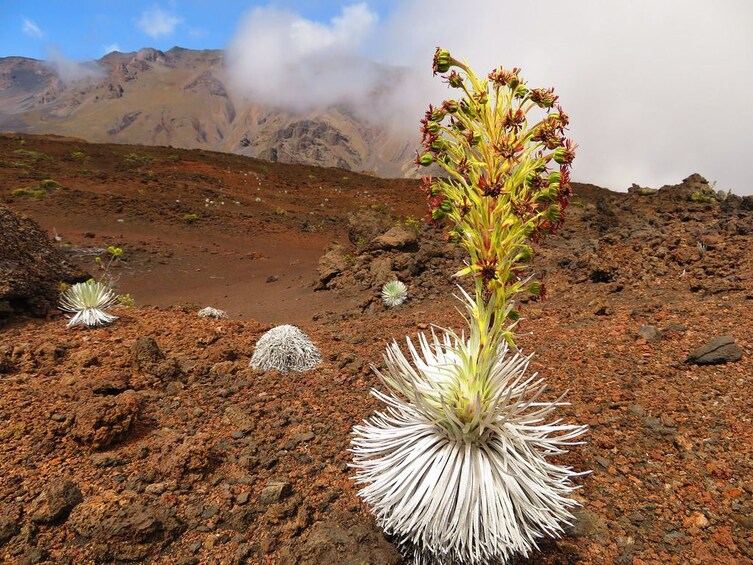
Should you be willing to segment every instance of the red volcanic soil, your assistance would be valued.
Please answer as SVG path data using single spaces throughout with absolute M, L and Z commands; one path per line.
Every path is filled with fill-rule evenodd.
M 448 276 L 462 265 L 462 255 L 442 240 L 441 231 L 407 221 L 424 215 L 418 181 L 378 179 L 341 170 L 276 164 L 204 151 L 100 145 L 43 137 L 0 136 L 0 197 L 11 209 L 34 218 L 80 266 L 96 268 L 91 250 L 116 245 L 124 249 L 123 260 L 114 267 L 119 292 L 132 294 L 137 306 L 114 308 L 120 319 L 104 329 L 67 329 L 61 313 L 42 320 L 16 316 L 0 329 L 0 562 L 35 563 L 400 563 L 396 550 L 374 525 L 351 479 L 349 444 L 351 427 L 380 407 L 368 391 L 378 383 L 369 366 L 380 366 L 385 345 L 437 325 L 462 329 Z M 710 197 L 706 182 L 695 174 L 677 186 L 622 195 L 578 184 L 563 233 L 538 244 L 532 269 L 544 278 L 548 299 L 522 301 L 519 346 L 536 353 L 530 368 L 547 379 L 549 401 L 569 391 L 560 415 L 566 422 L 590 425 L 585 443 L 557 461 L 593 473 L 579 480 L 577 520 L 559 541 L 542 541 L 541 550 L 520 563 L 753 563 L 753 357 L 753 249 L 751 232 L 753 199 Z M 321 350 L 322 364 L 304 373 L 255 372 L 248 364 L 258 338 L 280 322 L 298 324 Z M 382 280 L 395 275 L 408 284 L 409 301 L 388 310 L 377 299 Z M 725 363 L 704 365 L 686 361 L 692 352 L 718 336 L 729 336 L 737 345 L 717 348 Z M 38 199 L 12 191 L 36 186 L 49 177 L 62 185 Z M 198 318 L 195 311 L 207 305 L 228 311 L 229 320 Z M 405 241 L 397 245 L 375 237 L 397 226 Z

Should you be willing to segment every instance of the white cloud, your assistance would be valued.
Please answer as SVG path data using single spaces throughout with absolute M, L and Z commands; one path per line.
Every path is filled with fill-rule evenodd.
M 22 29 L 23 33 L 33 38 L 40 39 L 44 37 L 44 33 L 35 22 L 27 18 L 23 18 Z
M 112 52 L 122 52 L 120 47 L 117 43 L 113 43 L 103 46 L 103 55 L 106 55 Z
M 252 10 L 241 23 L 227 55 L 234 84 L 250 96 L 296 109 L 350 102 L 398 127 L 418 132 L 418 122 L 429 102 L 436 103 L 451 94 L 438 77 L 431 77 L 431 59 L 437 44 L 468 61 L 481 76 L 496 66 L 519 67 L 531 87 L 554 87 L 571 119 L 571 136 L 580 146 L 573 170 L 574 179 L 623 191 L 633 183 L 655 187 L 678 181 L 695 171 L 716 182 L 716 187 L 742 194 L 753 193 L 747 170 L 748 128 L 753 121 L 753 106 L 747 103 L 747 94 L 753 91 L 753 43 L 749 38 L 748 22 L 753 21 L 753 3 L 743 0 L 713 3 L 702 0 L 636 0 L 624 2 L 541 0 L 529 11 L 510 0 L 476 0 L 472 9 L 461 8 L 455 0 L 417 0 L 397 3 L 385 21 L 380 22 L 364 3 L 349 7 L 327 25 L 309 21 L 293 13 L 266 8 Z M 386 91 L 375 106 L 369 94 L 384 87 L 385 73 L 357 58 L 365 54 L 382 64 L 402 67 L 401 79 L 390 73 Z
M 85 80 L 102 78 L 105 74 L 102 68 L 93 62 L 80 62 L 69 59 L 58 49 L 50 46 L 47 50 L 47 64 L 52 67 L 55 72 L 63 82 L 70 83 Z
M 172 34 L 177 26 L 183 22 L 182 18 L 169 13 L 156 6 L 151 9 L 144 11 L 137 23 L 138 26 L 141 31 L 153 38 L 158 38 L 162 36 L 167 36 Z
M 242 20 L 236 35 L 228 48 L 227 59 L 234 86 L 248 96 L 273 104 L 300 110 L 351 102 L 363 96 L 374 86 L 376 79 L 373 66 L 357 59 L 359 48 L 375 28 L 377 17 L 364 2 L 343 8 L 342 13 L 327 24 L 323 24 L 304 19 L 294 13 L 269 7 L 252 9 Z

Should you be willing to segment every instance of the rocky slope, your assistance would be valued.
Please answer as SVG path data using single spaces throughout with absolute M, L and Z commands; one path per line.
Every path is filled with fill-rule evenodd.
M 411 170 L 405 164 L 416 143 L 364 122 L 343 106 L 296 114 L 244 99 L 230 88 L 221 51 L 195 51 L 176 47 L 166 52 L 147 48 L 134 53 L 113 52 L 86 66 L 86 78 L 64 81 L 46 64 L 37 60 L 15 57 L 0 59 L 0 130 L 79 136 L 89 141 L 154 145 L 207 149 L 247 155 L 274 161 L 308 164 L 376 173 L 382 176 L 403 176 Z
M 463 259 L 438 230 L 417 221 L 423 207 L 417 181 L 384 181 L 343 171 L 274 164 L 208 152 L 96 145 L 38 137 L 0 138 L 0 178 L 6 205 L 35 219 L 49 233 L 56 225 L 63 240 L 56 245 L 85 267 L 93 260 L 76 252 L 117 243 L 125 249 L 120 284 L 142 304 L 149 304 L 158 286 L 170 307 L 118 307 L 119 320 L 107 328 L 67 330 L 62 315 L 6 321 L 0 332 L 0 561 L 11 563 L 359 563 L 376 565 L 401 563 L 395 549 L 375 527 L 351 480 L 349 445 L 351 427 L 379 407 L 368 391 L 378 384 L 369 365 L 381 366 L 384 345 L 438 325 L 461 329 L 449 276 Z M 544 278 L 547 299 L 522 301 L 519 345 L 535 354 L 530 368 L 548 380 L 548 400 L 570 390 L 560 414 L 567 422 L 589 424 L 586 442 L 559 460 L 591 474 L 582 478 L 576 521 L 559 541 L 542 541 L 541 550 L 519 564 L 753 563 L 753 426 L 749 391 L 753 385 L 753 256 L 750 252 L 753 198 L 715 195 L 703 178 L 693 174 L 677 185 L 622 194 L 578 184 L 563 231 L 537 245 L 532 270 Z M 322 351 L 320 366 L 302 374 L 259 373 L 248 366 L 262 332 L 283 321 L 299 325 Z M 408 285 L 409 301 L 387 310 L 377 298 L 385 279 L 398 277 Z M 38 197 L 13 192 L 50 176 L 62 186 Z M 190 302 L 227 309 L 231 319 L 199 318 Z M 275 308 L 257 306 L 252 298 L 260 295 Z M 183 216 L 199 207 L 197 219 L 187 222 Z

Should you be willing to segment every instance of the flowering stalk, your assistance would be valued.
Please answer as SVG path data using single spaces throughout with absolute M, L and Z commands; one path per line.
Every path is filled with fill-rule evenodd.
M 450 236 L 466 249 L 470 261 L 455 276 L 473 275 L 475 297 L 460 288 L 469 330 L 468 337 L 440 328 L 429 337 L 419 335 L 417 347 L 407 339 L 408 357 L 394 341 L 384 354 L 385 370 L 374 370 L 388 392 L 372 391 L 388 407 L 354 428 L 352 448 L 356 479 L 364 487 L 359 491 L 384 529 L 394 536 L 406 556 L 418 564 L 447 565 L 487 565 L 504 563 L 517 553 L 528 555 L 542 536 L 557 536 L 572 517 L 569 509 L 577 503 L 568 496 L 576 488 L 571 480 L 580 473 L 549 461 L 551 456 L 564 453 L 587 428 L 545 420 L 562 402 L 542 402 L 543 379 L 525 375 L 530 360 L 515 348 L 513 331 L 517 318 L 512 299 L 519 292 L 541 293 L 541 285 L 523 274 L 532 251 L 526 240 L 552 232 L 560 225 L 570 192 L 568 179 L 575 146 L 563 136 L 568 120 L 551 89 L 528 89 L 517 70 L 497 69 L 482 81 L 464 64 L 439 47 L 434 56 L 434 71 L 462 93 L 458 100 L 446 100 L 439 109 L 430 107 L 422 123 L 424 153 L 416 157 L 420 165 L 438 164 L 448 174 L 443 178 L 424 178 L 424 185 L 435 222 L 446 218 L 451 224 Z
M 451 57 L 448 51 L 438 48 L 434 57 L 434 73 L 444 73 L 451 69 L 444 77 L 450 86 L 460 91 L 460 100 L 447 99 L 437 108 L 430 106 L 422 122 L 424 153 L 417 157 L 417 164 L 426 166 L 436 163 L 447 173 L 447 177 L 424 177 L 424 186 L 434 222 L 447 219 L 451 225 L 450 238 L 460 243 L 469 254 L 469 263 L 455 275 L 473 275 L 475 283 L 476 303 L 481 310 L 488 310 L 493 298 L 494 310 L 507 313 L 508 319 L 517 320 L 517 311 L 506 306 L 518 292 L 525 291 L 537 295 L 542 292 L 542 284 L 522 275 L 533 252 L 526 241 L 554 231 L 560 226 L 570 196 L 569 173 L 575 154 L 575 145 L 563 135 L 570 119 L 558 104 L 553 89 L 529 89 L 519 74 L 519 69 L 506 70 L 500 67 L 481 80 L 466 64 Z M 504 337 L 513 346 L 513 334 L 509 330 Z

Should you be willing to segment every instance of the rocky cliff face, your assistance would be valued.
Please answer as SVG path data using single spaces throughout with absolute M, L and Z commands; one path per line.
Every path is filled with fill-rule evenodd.
M 27 217 L 18 215 L 4 205 L 0 204 L 0 320 L 14 313 L 22 313 L 27 312 L 41 317 L 57 305 L 60 282 L 73 283 L 88 279 L 89 275 L 66 260 L 59 250 L 54 247 L 39 225 Z
M 66 83 L 45 62 L 17 57 L 0 59 L 0 130 L 34 133 L 51 133 L 85 138 L 89 141 L 199 148 L 240 154 L 274 161 L 335 167 L 387 176 L 402 176 L 412 171 L 411 158 L 415 142 L 364 123 L 345 108 L 332 108 L 295 114 L 241 98 L 229 88 L 221 50 L 193 51 L 176 47 L 166 52 L 148 48 L 134 53 L 110 53 L 96 62 L 96 67 L 89 67 L 88 78 Z

